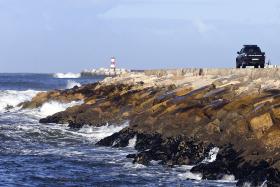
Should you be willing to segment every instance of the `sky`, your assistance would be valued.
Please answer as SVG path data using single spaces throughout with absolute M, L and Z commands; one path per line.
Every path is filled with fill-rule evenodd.
M 84 69 L 89 69 L 109 66 L 111 56 L 115 56 L 119 67 L 131 69 L 148 69 L 202 67 L 235 67 L 236 52 L 240 50 L 243 44 L 258 44 L 273 64 L 280 65 L 280 36 L 280 0 L 274 0 L 151 0 L 0 0 L 0 72 L 31 72 L 42 73 L 65 72 L 79 72 Z

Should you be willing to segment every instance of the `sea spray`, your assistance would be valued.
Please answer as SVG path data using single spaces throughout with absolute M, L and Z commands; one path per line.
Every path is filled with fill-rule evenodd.
M 88 138 L 92 138 L 94 141 L 98 141 L 106 137 L 110 136 L 115 133 L 120 131 L 128 126 L 128 124 L 130 123 L 126 122 L 121 125 L 117 125 L 111 124 L 113 125 L 108 124 L 104 126 L 98 127 L 91 126 L 87 125 L 85 125 L 78 131 L 73 133 L 78 135 L 87 137 Z
M 23 102 L 31 100 L 39 91 L 31 90 L 22 91 L 10 90 L 6 90 L 4 91 L 0 91 L 0 112 L 6 111 L 7 108 L 16 107 L 17 107 L 17 105 Z
M 186 172 L 182 174 L 179 174 L 178 177 L 182 179 L 201 180 L 202 180 L 202 174 L 200 173 L 193 173 L 190 171 L 193 167 L 194 166 L 189 166 L 186 168 Z M 214 147 L 209 151 L 208 156 L 200 163 L 206 163 L 204 164 L 210 163 L 215 161 L 218 153 L 219 152 L 219 148 L 218 147 Z M 224 176 L 225 178 L 228 177 L 227 179 L 233 176 Z
M 79 105 L 83 103 L 83 101 L 73 101 L 69 103 L 63 103 L 54 101 L 50 101 L 42 105 L 39 109 L 39 115 L 43 117 L 46 117 L 54 114 L 65 110 L 70 107 L 72 107 L 76 105 Z
M 125 163 L 124 166 L 125 168 L 136 169 L 143 169 L 147 167 L 147 166 L 141 164 L 135 163 L 136 164 L 129 162 L 127 163 Z
M 81 74 L 79 73 L 57 73 L 52 76 L 55 78 L 65 78 L 63 79 L 68 78 L 80 78 L 81 76 Z
M 127 147 L 134 148 L 135 148 L 136 143 L 137 139 L 137 138 L 136 134 L 132 139 L 130 139 Z
M 186 172 L 182 174 L 178 174 L 178 177 L 184 180 L 186 179 L 197 180 L 201 180 L 202 178 L 202 174 L 200 173 L 193 173 L 189 171 L 186 171 Z
M 203 163 L 210 163 L 215 161 L 218 153 L 219 152 L 219 148 L 217 147 L 212 148 L 209 152 L 208 155 L 202 162 Z
M 67 82 L 66 89 L 70 89 L 76 86 L 80 87 L 81 85 L 81 84 L 77 82 L 72 80 L 68 80 Z
M 63 103 L 55 101 L 51 101 L 44 103 L 41 107 L 33 109 L 24 109 L 22 112 L 29 115 L 34 117 L 38 120 L 62 111 L 65 111 L 67 108 L 72 107 L 74 106 L 83 104 L 83 103 L 82 99 L 81 101 L 73 101 L 69 103 Z

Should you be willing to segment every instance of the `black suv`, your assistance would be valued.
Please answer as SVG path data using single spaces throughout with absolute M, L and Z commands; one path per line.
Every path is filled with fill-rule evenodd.
M 237 52 L 238 55 L 236 59 L 236 68 L 241 68 L 239 67 L 246 68 L 246 66 L 253 66 L 256 68 L 261 67 L 259 68 L 264 68 L 265 62 L 265 53 L 261 51 L 261 49 L 256 45 L 244 45 L 240 52 Z

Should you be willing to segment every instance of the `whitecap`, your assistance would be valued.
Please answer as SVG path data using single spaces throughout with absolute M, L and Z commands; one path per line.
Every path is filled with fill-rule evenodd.
M 128 126 L 129 124 L 130 123 L 126 122 L 121 125 L 110 125 L 108 124 L 104 126 L 98 127 L 91 126 L 87 125 L 84 125 L 79 131 L 75 132 L 74 131 L 71 133 L 89 138 L 90 138 L 96 141 L 100 140 L 106 137 L 110 136 L 115 133 L 120 131 Z
M 81 76 L 81 74 L 79 73 L 56 73 L 52 76 L 55 78 L 80 78 Z
M 81 85 L 81 84 L 77 82 L 72 80 L 68 80 L 67 82 L 66 89 L 70 89 L 76 86 L 80 87 Z
M 132 139 L 130 139 L 127 147 L 134 148 L 135 148 L 136 143 L 137 139 L 137 138 L 136 134 Z
M 31 100 L 39 91 L 31 90 L 22 91 L 10 90 L 6 90 L 4 91 L 0 91 L 0 112 L 3 111 L 5 111 L 7 107 L 17 107 L 17 105 L 23 102 Z
M 39 109 L 39 115 L 43 117 L 49 116 L 54 114 L 65 110 L 70 107 L 72 107 L 76 105 L 79 105 L 83 103 L 82 101 L 73 101 L 69 103 L 64 103 L 53 101 L 49 101 L 51 102 L 44 103 Z
M 189 171 L 186 172 L 182 174 L 178 174 L 178 177 L 184 180 L 186 179 L 197 180 L 202 180 L 202 174 L 200 173 L 193 173 Z
M 134 164 L 130 162 L 126 163 L 124 165 L 125 168 L 141 169 L 146 168 L 146 166 L 141 164 L 135 163 L 137 164 Z
M 65 110 L 70 107 L 83 104 L 83 100 L 79 101 L 73 101 L 69 103 L 63 103 L 55 101 L 51 101 L 44 103 L 41 107 L 34 109 L 25 109 L 21 111 L 23 113 L 36 118 L 37 119 L 43 118 Z

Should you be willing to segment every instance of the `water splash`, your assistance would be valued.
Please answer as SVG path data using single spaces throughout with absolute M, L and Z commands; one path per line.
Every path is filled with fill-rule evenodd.
M 125 128 L 128 127 L 129 122 L 126 122 L 121 125 L 110 125 L 108 124 L 104 126 L 98 127 L 91 126 L 87 125 L 84 125 L 79 131 L 75 132 L 73 132 L 74 134 L 82 136 L 89 138 L 90 138 L 95 141 L 98 141 L 106 137 L 110 136 L 115 133 L 120 131 Z
M 52 76 L 55 78 L 80 78 L 81 76 L 81 74 L 79 73 L 57 73 Z
M 76 86 L 80 87 L 81 85 L 81 84 L 77 82 L 72 80 L 68 80 L 67 83 L 66 89 L 70 89 Z
M 208 156 L 201 162 L 204 163 L 210 163 L 215 161 L 217 157 L 218 151 L 219 153 L 219 148 L 217 147 L 213 147 L 215 148 L 212 148 L 208 154 Z
M 136 143 L 137 139 L 137 136 L 135 136 L 131 139 L 130 139 L 127 147 L 134 148 L 135 148 Z
M 178 174 L 178 177 L 184 180 L 185 179 L 198 180 L 202 180 L 202 174 L 200 173 L 193 173 L 189 171 L 186 172 L 182 174 Z
M 44 117 L 49 116 L 54 114 L 65 110 L 70 107 L 72 107 L 76 105 L 79 105 L 83 103 L 82 101 L 73 101 L 69 103 L 62 103 L 54 101 L 49 101 L 51 102 L 48 102 L 42 105 L 39 109 L 39 111 L 38 111 L 40 116 Z
M 2 112 L 6 111 L 7 108 L 10 108 L 17 107 L 17 105 L 23 102 L 31 100 L 39 91 L 31 90 L 22 91 L 10 90 L 6 90 L 4 91 L 0 91 L 0 112 Z

